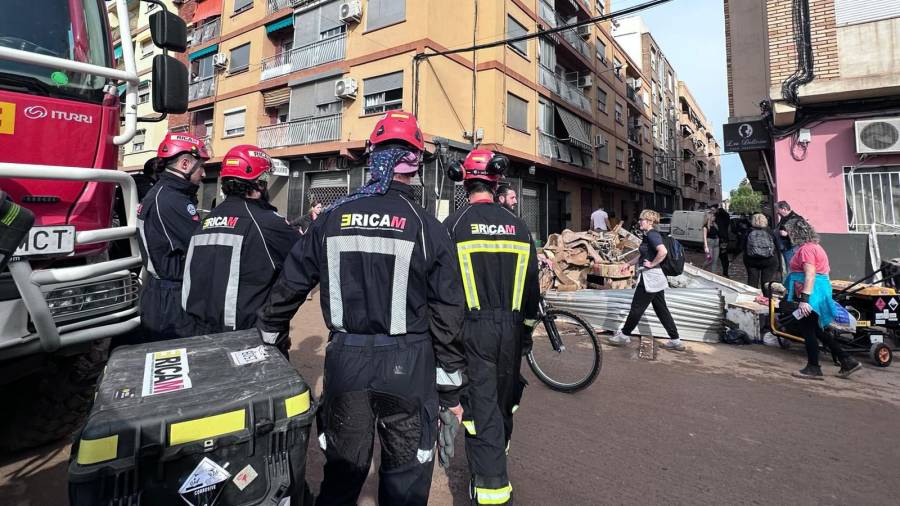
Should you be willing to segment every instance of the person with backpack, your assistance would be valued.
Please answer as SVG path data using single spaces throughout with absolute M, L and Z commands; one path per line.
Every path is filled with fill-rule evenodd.
M 663 344 L 663 348 L 674 351 L 684 351 L 685 347 L 680 339 L 677 328 L 665 301 L 665 290 L 668 286 L 667 275 L 678 275 L 683 267 L 683 252 L 678 242 L 670 238 L 664 238 L 654 228 L 659 222 L 659 212 L 644 209 L 639 216 L 638 225 L 643 233 L 643 239 L 639 248 L 640 253 L 639 264 L 643 269 L 640 275 L 640 280 L 635 290 L 629 313 L 623 327 L 607 340 L 609 344 L 615 346 L 624 346 L 630 342 L 630 336 L 649 305 L 653 306 L 654 311 L 667 333 L 669 341 Z M 672 248 L 671 253 L 667 244 Z
M 759 212 L 750 217 L 752 229 L 747 235 L 743 252 L 744 262 L 748 278 L 746 284 L 761 289 L 766 297 L 771 296 L 767 283 L 775 279 L 776 274 L 781 268 L 774 235 L 769 226 L 767 217 Z

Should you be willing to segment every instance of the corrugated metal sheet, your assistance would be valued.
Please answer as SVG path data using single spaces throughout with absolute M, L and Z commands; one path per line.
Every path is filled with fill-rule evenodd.
M 834 5 L 837 26 L 863 23 L 900 17 L 900 0 L 835 0 Z
M 720 290 L 712 288 L 699 289 L 681 288 L 671 288 L 666 291 L 666 301 L 682 339 L 692 341 L 717 342 L 724 331 L 724 318 L 725 300 Z M 611 331 L 619 330 L 623 324 L 629 311 L 634 290 L 581 290 L 573 292 L 548 292 L 544 298 L 554 307 L 569 310 L 581 316 L 596 329 Z M 668 336 L 650 306 L 642 317 L 634 334 L 647 335 L 663 338 Z

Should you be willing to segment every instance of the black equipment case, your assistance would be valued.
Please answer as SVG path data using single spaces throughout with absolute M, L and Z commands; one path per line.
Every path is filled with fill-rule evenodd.
M 113 351 L 99 385 L 89 417 L 73 445 L 69 473 L 69 489 L 71 505 L 176 505 L 185 503 L 198 506 L 260 504 L 301 506 L 312 503 L 305 477 L 307 443 L 316 405 L 303 378 L 274 347 L 263 345 L 256 329 L 122 347 Z

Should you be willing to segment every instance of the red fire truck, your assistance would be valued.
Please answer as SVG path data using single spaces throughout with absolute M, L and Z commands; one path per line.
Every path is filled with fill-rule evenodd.
M 136 242 L 137 193 L 131 176 L 117 169 L 118 148 L 129 141 L 136 131 L 137 75 L 126 0 L 113 1 L 120 25 L 124 70 L 116 68 L 106 5 L 103 0 L 13 0 L 5 2 L 0 17 L 0 186 L 17 204 L 34 212 L 36 221 L 5 272 L 0 273 L 0 398 L 6 408 L 0 420 L 0 448 L 21 448 L 66 436 L 80 421 L 106 358 L 109 339 L 139 326 L 138 306 L 140 253 Z M 187 69 L 167 52 L 185 50 L 186 28 L 183 21 L 156 0 L 145 0 L 163 7 L 150 17 L 153 42 L 166 51 L 153 61 L 153 106 L 160 113 L 184 112 L 187 104 Z M 117 86 L 125 84 L 125 100 L 121 105 Z

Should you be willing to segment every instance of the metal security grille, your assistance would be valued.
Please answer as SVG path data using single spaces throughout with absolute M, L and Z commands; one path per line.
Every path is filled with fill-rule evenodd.
M 868 232 L 874 223 L 877 232 L 897 232 L 900 228 L 900 171 L 896 170 L 875 169 L 862 171 L 846 170 L 845 175 L 845 190 L 848 206 L 848 226 L 851 231 Z
M 467 205 L 467 195 L 465 189 L 461 183 L 454 184 L 454 210 L 461 209 Z
M 302 200 L 303 191 L 302 176 L 300 171 L 291 171 L 288 183 L 288 216 L 289 220 L 294 221 L 306 212 L 309 206 Z
M 538 185 L 528 185 L 522 187 L 519 199 L 520 216 L 530 229 L 533 240 L 542 240 L 544 233 L 542 226 L 543 219 L 541 191 Z
M 305 196 L 303 200 L 303 204 L 308 204 L 315 201 L 321 202 L 325 206 L 330 205 L 340 198 L 347 195 L 349 190 L 349 171 L 337 171 L 333 172 L 309 174 L 309 183 L 306 189 Z

